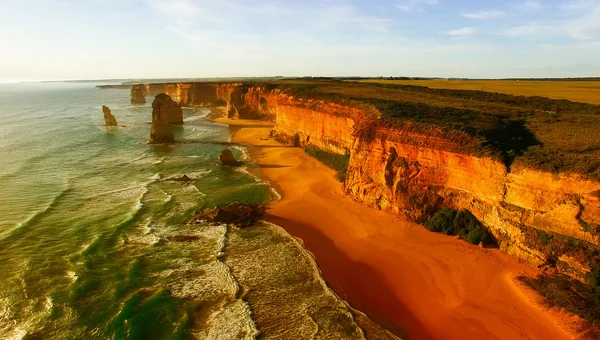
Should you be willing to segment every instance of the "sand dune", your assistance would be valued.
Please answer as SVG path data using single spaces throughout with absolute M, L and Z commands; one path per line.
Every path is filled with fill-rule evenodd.
M 252 158 L 263 168 L 254 170 L 257 175 L 269 181 L 284 198 L 269 210 L 268 220 L 282 226 L 293 235 L 302 239 L 307 249 L 313 253 L 330 286 L 354 307 L 364 312 L 374 320 L 405 338 L 424 339 L 569 339 L 573 338 L 559 327 L 556 318 L 533 303 L 529 292 L 520 290 L 513 277 L 521 274 L 536 275 L 536 270 L 515 260 L 495 249 L 482 249 L 452 237 L 431 233 L 421 226 L 399 219 L 395 216 L 366 207 L 345 196 L 341 184 L 335 180 L 334 172 L 305 154 L 301 149 L 283 146 L 271 140 L 265 140 L 271 128 L 268 124 L 257 126 L 256 122 L 220 119 L 220 123 L 230 123 L 235 132 L 234 141 L 247 144 Z

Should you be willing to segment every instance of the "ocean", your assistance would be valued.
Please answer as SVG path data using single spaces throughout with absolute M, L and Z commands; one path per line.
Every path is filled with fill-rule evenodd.
M 212 226 L 188 223 L 197 211 L 231 202 L 267 203 L 279 197 L 270 186 L 241 168 L 222 167 L 218 163 L 218 155 L 226 146 L 240 159 L 250 161 L 245 147 L 227 144 L 230 140 L 230 127 L 208 121 L 209 111 L 202 108 L 184 109 L 184 125 L 175 128 L 175 138 L 181 142 L 169 146 L 148 144 L 151 116 L 150 97 L 146 106 L 131 106 L 128 90 L 100 90 L 90 83 L 32 83 L 28 84 L 0 84 L 0 339 L 255 339 L 362 339 L 365 334 L 356 321 L 356 313 L 327 287 L 313 258 L 299 242 L 278 226 L 264 222 L 243 230 L 229 225 Z M 119 127 L 105 127 L 101 106 L 107 104 L 119 123 Z M 190 183 L 170 180 L 184 175 L 191 177 Z

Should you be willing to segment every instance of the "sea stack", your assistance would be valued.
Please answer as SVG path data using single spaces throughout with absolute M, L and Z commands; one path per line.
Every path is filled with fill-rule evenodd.
M 231 166 L 240 166 L 244 163 L 236 160 L 232 152 L 228 149 L 224 149 L 220 154 L 219 157 L 220 162 L 221 161 L 222 165 Z
M 149 143 L 170 143 L 174 142 L 174 135 L 171 127 L 169 123 L 169 114 L 176 109 L 173 107 L 178 107 L 181 109 L 178 104 L 171 99 L 171 97 L 164 93 L 156 95 L 152 105 L 152 123 Z
M 143 84 L 137 84 L 132 86 L 131 91 L 131 103 L 135 105 L 139 105 L 144 104 L 146 103 L 146 99 L 147 91 L 146 86 Z
M 115 117 L 111 114 L 111 111 L 107 106 L 103 105 L 102 107 L 103 115 L 104 113 L 105 126 L 117 126 L 117 122 Z

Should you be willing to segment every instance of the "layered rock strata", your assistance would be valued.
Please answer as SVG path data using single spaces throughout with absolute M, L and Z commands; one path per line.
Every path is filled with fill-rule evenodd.
M 103 115 L 104 113 L 105 126 L 117 126 L 117 122 L 115 117 L 112 115 L 111 111 L 107 106 L 103 105 L 102 107 Z
M 150 92 L 164 90 L 183 105 L 227 105 L 229 117 L 274 120 L 276 124 L 272 134 L 279 140 L 301 147 L 311 145 L 333 153 L 351 155 L 344 187 L 345 192 L 358 201 L 378 209 L 392 212 L 421 223 L 442 207 L 469 210 L 490 230 L 502 251 L 522 261 L 538 266 L 551 265 L 576 278 L 584 278 L 598 252 L 600 239 L 600 182 L 585 179 L 577 174 L 555 174 L 521 166 L 518 161 L 509 167 L 495 159 L 452 151 L 459 149 L 458 142 L 427 134 L 396 128 L 379 127 L 367 134 L 360 132 L 361 123 L 374 114 L 366 109 L 331 102 L 296 98 L 276 88 L 238 84 L 181 83 L 149 85 Z
M 131 89 L 131 103 L 135 105 L 141 105 L 146 103 L 147 89 L 145 85 L 141 84 L 136 84 L 138 85 L 133 85 Z
M 181 109 L 177 103 L 171 99 L 168 95 L 163 93 L 156 95 L 152 105 L 152 119 L 150 137 L 149 143 L 170 143 L 174 142 L 174 136 L 170 122 L 170 114 L 178 108 Z

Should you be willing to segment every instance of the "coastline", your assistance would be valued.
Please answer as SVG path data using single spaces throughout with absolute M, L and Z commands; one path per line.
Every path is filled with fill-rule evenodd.
M 267 138 L 274 123 L 218 118 L 214 122 L 230 125 L 233 134 L 232 141 L 247 146 L 251 157 L 258 166 L 247 170 L 272 184 L 283 198 L 270 207 L 266 220 L 282 227 L 295 237 L 300 238 L 307 249 L 313 253 L 329 286 L 353 307 L 365 313 L 373 320 L 401 337 L 420 339 L 505 339 L 512 338 L 535 339 L 570 339 L 575 337 L 560 327 L 569 328 L 568 321 L 559 325 L 556 316 L 535 303 L 536 298 L 531 291 L 522 290 L 514 278 L 520 274 L 535 276 L 538 271 L 513 259 L 496 249 L 483 249 L 454 238 L 429 232 L 420 225 L 401 220 L 397 216 L 366 207 L 346 196 L 342 191 L 341 183 L 335 180 L 335 173 L 298 148 L 282 145 Z

